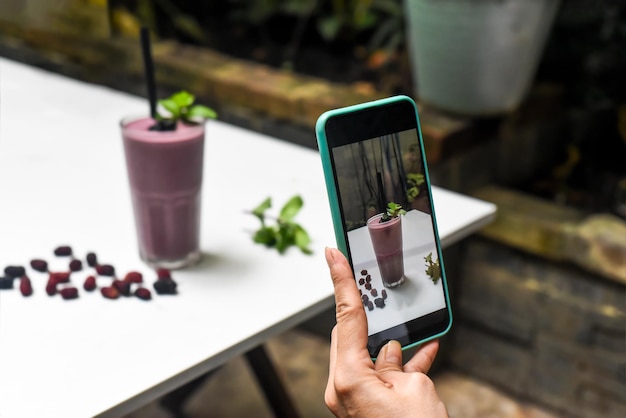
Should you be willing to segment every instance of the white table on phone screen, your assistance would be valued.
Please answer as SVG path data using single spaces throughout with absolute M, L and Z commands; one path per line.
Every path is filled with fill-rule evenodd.
M 201 235 L 203 262 L 190 270 L 175 272 L 179 296 L 157 296 L 147 303 L 136 298 L 104 299 L 98 292 L 88 293 L 81 289 L 79 299 L 68 301 L 45 295 L 45 275 L 31 273 L 35 294 L 25 299 L 17 289 L 0 291 L 0 417 L 5 418 L 118 416 L 131 411 L 213 369 L 333 305 L 333 290 L 323 255 L 325 246 L 335 244 L 319 155 L 315 151 L 217 121 L 207 123 Z M 100 261 L 114 264 L 118 272 L 140 270 L 151 285 L 154 274 L 139 260 L 118 121 L 124 116 L 147 112 L 146 100 L 103 87 L 87 84 L 0 58 L 0 268 L 10 264 L 26 264 L 36 256 L 59 263 L 51 251 L 59 244 L 70 244 L 81 258 L 90 250 L 98 253 Z M 251 233 L 259 225 L 257 220 L 246 212 L 271 195 L 276 210 L 295 193 L 302 194 L 305 204 L 297 219 L 312 234 L 312 257 L 292 249 L 284 256 L 251 242 Z M 491 204 L 434 187 L 433 191 L 442 242 L 446 246 L 477 230 L 492 219 L 496 208 Z M 74 282 L 80 287 L 84 274 L 74 274 Z

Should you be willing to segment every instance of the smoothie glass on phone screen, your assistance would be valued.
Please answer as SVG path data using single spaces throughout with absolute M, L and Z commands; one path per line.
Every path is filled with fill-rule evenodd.
M 149 130 L 155 123 L 154 119 L 147 117 L 122 119 L 121 127 L 140 257 L 152 267 L 181 268 L 197 263 L 201 256 L 199 245 L 201 192 L 203 169 L 203 155 L 205 131 L 204 124 L 186 124 L 179 122 L 175 130 L 169 131 Z

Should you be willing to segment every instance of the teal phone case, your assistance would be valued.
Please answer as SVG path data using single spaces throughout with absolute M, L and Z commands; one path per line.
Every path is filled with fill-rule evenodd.
M 338 199 L 338 194 L 335 185 L 332 163 L 325 129 L 327 121 L 331 118 L 365 109 L 372 108 L 400 101 L 406 101 L 410 103 L 414 110 L 417 123 L 417 132 L 424 168 L 425 183 L 430 197 L 430 204 L 432 213 L 435 238 L 440 264 L 443 289 L 449 316 L 449 324 L 444 331 L 404 346 L 401 348 L 404 350 L 412 348 L 445 335 L 450 329 L 452 325 L 452 314 L 442 252 L 437 225 L 436 215 L 432 197 L 431 185 L 425 153 L 417 107 L 413 99 L 405 95 L 398 95 L 390 97 L 327 111 L 320 115 L 316 123 L 316 135 L 323 168 L 324 176 L 330 207 L 337 247 L 345 256 L 349 258 L 342 219 Z

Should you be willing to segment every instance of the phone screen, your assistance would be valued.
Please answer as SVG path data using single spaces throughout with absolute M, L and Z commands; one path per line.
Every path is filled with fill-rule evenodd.
M 451 321 L 448 305 L 447 291 L 426 166 L 415 108 L 411 101 L 400 100 L 387 104 L 361 108 L 347 112 L 339 111 L 325 121 L 325 135 L 344 241 L 368 320 L 368 348 L 373 358 L 390 339 L 399 340 L 404 347 L 445 332 Z

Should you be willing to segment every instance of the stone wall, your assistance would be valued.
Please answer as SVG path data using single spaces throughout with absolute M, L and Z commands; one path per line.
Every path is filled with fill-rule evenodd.
M 598 215 L 587 216 L 573 209 L 560 206 L 504 189 L 490 187 L 475 193 L 480 197 L 498 204 L 499 212 L 497 220 L 480 234 L 464 243 L 462 258 L 451 286 L 455 321 L 449 340 L 452 347 L 447 350 L 447 360 L 454 367 L 490 382 L 520 398 L 545 405 L 564 416 L 581 417 L 626 417 L 626 222 L 615 217 L 602 216 L 602 226 L 598 227 Z

